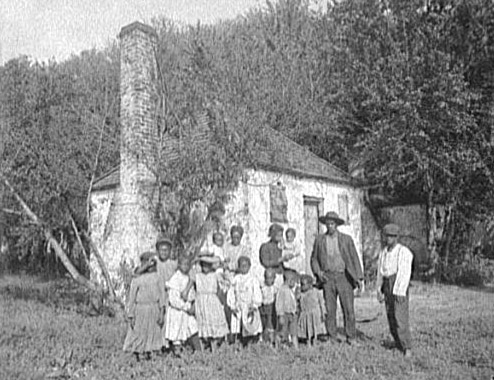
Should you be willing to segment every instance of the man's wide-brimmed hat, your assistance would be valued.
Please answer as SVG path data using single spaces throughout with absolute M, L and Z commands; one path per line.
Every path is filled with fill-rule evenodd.
M 154 252 L 149 251 L 142 253 L 140 256 L 140 260 L 142 261 L 146 261 L 156 256 L 156 254 Z
M 332 211 L 330 213 L 329 211 L 326 215 L 319 218 L 319 222 L 323 224 L 326 224 L 328 220 L 332 220 L 333 221 L 339 226 L 339 225 L 343 225 L 345 222 L 344 220 L 340 218 L 336 212 Z
M 400 227 L 397 225 L 392 223 L 384 226 L 383 230 L 383 234 L 385 235 L 392 236 L 398 236 L 400 232 Z

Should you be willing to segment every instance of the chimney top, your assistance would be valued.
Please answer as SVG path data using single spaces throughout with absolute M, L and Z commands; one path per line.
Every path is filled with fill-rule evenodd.
M 154 28 L 146 24 L 137 21 L 123 27 L 122 28 L 118 37 L 121 39 L 121 38 L 137 29 L 154 37 L 157 37 L 157 34 Z

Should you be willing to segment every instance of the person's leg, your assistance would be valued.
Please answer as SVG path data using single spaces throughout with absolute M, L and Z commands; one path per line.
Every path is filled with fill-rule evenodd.
M 190 344 L 194 351 L 202 351 L 202 345 L 200 340 L 198 334 L 194 334 L 188 339 L 188 343 Z
M 356 339 L 356 333 L 354 305 L 354 295 L 352 286 L 345 274 L 338 274 L 336 278 L 336 283 L 337 291 L 339 296 L 344 318 L 345 333 L 348 341 L 352 341 Z
M 411 350 L 411 336 L 409 324 L 409 298 L 407 293 L 406 299 L 404 302 L 400 303 L 395 302 L 394 307 L 395 307 L 394 314 L 396 336 L 403 351 Z
M 395 300 L 393 293 L 394 279 L 393 277 L 390 279 L 385 279 L 383 286 L 383 291 L 385 299 L 385 305 L 387 318 L 390 332 L 396 345 L 400 349 L 402 349 L 400 339 L 397 332 L 397 325 L 395 309 L 396 305 Z
M 298 347 L 298 332 L 297 319 L 297 315 L 295 314 L 290 314 L 289 317 L 289 334 L 290 334 L 293 346 L 297 349 Z
M 327 313 L 326 320 L 326 328 L 330 339 L 336 339 L 337 333 L 336 315 L 337 309 L 337 296 L 335 283 L 334 278 L 332 278 L 323 284 L 323 291 L 325 302 L 326 309 Z

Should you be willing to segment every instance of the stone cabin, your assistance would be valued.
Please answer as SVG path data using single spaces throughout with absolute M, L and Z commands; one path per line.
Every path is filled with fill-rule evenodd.
M 149 26 L 137 22 L 122 28 L 119 36 L 121 47 L 121 161 L 119 166 L 95 181 L 91 196 L 91 213 L 90 222 L 91 236 L 107 264 L 110 273 L 118 287 L 125 272 L 136 264 L 140 253 L 153 249 L 158 232 L 153 223 L 153 210 L 150 192 L 156 182 L 153 174 L 146 163 L 152 162 L 157 144 L 158 130 L 155 114 L 157 96 L 156 67 L 154 52 L 157 36 L 155 31 Z M 304 272 L 311 273 L 309 261 L 315 235 L 324 231 L 324 227 L 318 222 L 318 217 L 329 211 L 336 211 L 347 223 L 340 227 L 341 231 L 350 234 L 354 240 L 362 262 L 363 243 L 361 214 L 362 210 L 362 190 L 355 186 L 351 176 L 278 132 L 269 131 L 276 135 L 278 150 L 276 160 L 266 152 L 256 152 L 257 159 L 256 168 L 246 169 L 246 182 L 240 182 L 227 207 L 222 230 L 227 236 L 230 226 L 240 224 L 245 230 L 243 243 L 250 247 L 254 273 L 260 277 L 263 273 L 258 254 L 260 245 L 267 240 L 267 232 L 270 224 L 276 222 L 296 229 L 298 240 L 303 249 L 304 258 L 299 269 Z M 92 275 L 98 279 L 101 275 L 97 266 L 92 264 Z M 161 155 L 171 160 L 174 152 L 170 151 Z M 173 144 L 168 144 L 164 149 L 173 149 Z

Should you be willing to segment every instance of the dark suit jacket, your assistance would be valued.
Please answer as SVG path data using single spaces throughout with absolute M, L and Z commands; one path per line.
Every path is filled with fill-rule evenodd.
M 337 231 L 339 249 L 346 268 L 346 274 L 350 281 L 353 287 L 356 287 L 358 281 L 363 279 L 363 273 L 356 249 L 352 238 L 348 235 Z M 329 269 L 329 263 L 328 265 L 329 256 L 327 252 L 327 248 L 325 238 L 326 234 L 321 234 L 316 237 L 311 258 L 311 265 L 313 273 L 322 281 L 322 274 Z

